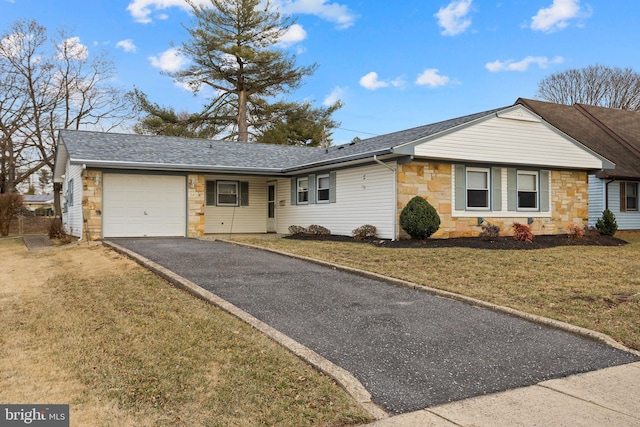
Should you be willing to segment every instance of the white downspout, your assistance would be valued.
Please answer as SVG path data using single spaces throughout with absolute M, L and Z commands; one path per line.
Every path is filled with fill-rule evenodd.
M 388 165 L 377 158 L 377 155 L 373 155 L 373 160 L 377 163 L 385 167 L 394 173 L 393 182 L 394 193 L 393 202 L 393 210 L 392 208 L 393 214 L 393 241 L 397 240 L 398 231 L 397 226 L 397 200 L 398 196 L 397 191 L 397 180 L 396 169 Z

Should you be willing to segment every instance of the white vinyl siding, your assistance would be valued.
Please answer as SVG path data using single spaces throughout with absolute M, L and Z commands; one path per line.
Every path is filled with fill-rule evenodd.
M 63 183 L 62 194 L 63 196 L 61 201 L 63 206 L 63 222 L 66 232 L 71 235 L 81 238 L 83 230 L 82 205 L 82 165 L 71 165 L 68 161 L 66 169 L 66 175 Z M 68 200 L 71 195 L 74 200 Z M 70 189 L 70 183 L 74 187 Z
M 620 230 L 636 230 L 640 229 L 640 211 L 634 211 L 620 212 L 620 181 L 613 181 L 608 186 L 609 194 L 609 204 L 608 202 L 609 209 L 615 216 L 619 231 Z M 603 208 L 601 212 L 594 212 L 593 224 L 594 222 L 594 225 L 598 218 L 602 217 Z
M 205 177 L 206 181 L 211 181 L 248 183 L 248 206 L 224 206 L 206 205 L 204 209 L 205 217 L 205 226 L 204 230 L 205 234 L 253 233 L 267 233 L 267 179 L 261 178 L 240 176 L 208 175 Z M 279 216 L 278 206 L 275 206 Z
M 102 178 L 103 184 L 103 237 L 141 237 L 164 236 L 185 236 L 186 228 L 186 180 L 185 176 L 168 175 L 126 174 L 104 173 Z
M 377 227 L 379 238 L 394 239 L 394 228 L 396 209 L 395 186 L 396 174 L 387 168 L 377 164 L 336 171 L 336 187 L 335 202 L 327 203 L 315 203 L 297 206 L 291 204 L 291 179 L 279 179 L 277 187 L 277 213 L 277 232 L 287 234 L 289 225 L 298 225 L 306 227 L 312 224 L 317 224 L 326 227 L 334 234 L 350 236 L 353 229 L 366 224 L 370 224 Z M 389 167 L 396 167 L 395 163 L 389 163 Z
M 472 160 L 477 163 L 484 162 L 491 164 L 524 164 L 532 166 L 574 168 L 582 169 L 589 168 L 598 169 L 602 168 L 602 161 L 586 150 L 539 121 L 517 120 L 510 118 L 494 117 L 429 140 L 415 147 L 415 156 L 435 159 L 458 160 Z
M 588 222 L 589 226 L 595 226 L 597 219 L 601 217 L 602 213 L 605 209 L 605 180 L 600 179 L 593 175 L 589 175 L 589 185 L 588 189 L 589 197 L 589 205 L 588 214 L 589 218 Z

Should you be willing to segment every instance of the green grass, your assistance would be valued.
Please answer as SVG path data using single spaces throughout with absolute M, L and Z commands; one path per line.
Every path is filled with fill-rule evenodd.
M 631 243 L 620 247 L 571 246 L 548 249 L 523 251 L 511 250 L 485 250 L 458 248 L 390 249 L 365 244 L 294 240 L 237 236 L 236 240 L 377 273 L 423 285 L 456 293 L 530 313 L 559 320 L 604 333 L 633 349 L 640 350 L 640 297 L 628 302 L 619 302 L 617 295 L 632 295 L 640 292 L 640 234 L 627 232 L 615 235 Z
M 1 300 L 3 326 L 0 331 L 23 337 L 20 341 L 2 342 L 3 346 L 38 350 L 51 362 L 69 372 L 83 385 L 85 392 L 71 401 L 72 412 L 77 405 L 90 405 L 94 401 L 109 402 L 135 419 L 134 425 L 173 426 L 254 426 L 262 425 L 299 426 L 311 425 L 338 426 L 359 424 L 373 420 L 351 397 L 332 380 L 309 366 L 275 343 L 236 318 L 174 287 L 138 266 L 129 267 L 98 278 L 82 277 L 75 273 L 58 274 L 49 279 L 41 291 L 19 300 Z M 48 260 L 46 254 L 28 255 L 36 262 Z M 104 251 L 106 257 L 118 257 L 102 248 L 92 249 Z M 99 415 L 103 425 L 113 425 Z

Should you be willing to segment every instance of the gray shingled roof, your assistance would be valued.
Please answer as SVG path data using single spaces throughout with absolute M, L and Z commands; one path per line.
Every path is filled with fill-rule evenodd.
M 356 142 L 332 147 L 328 149 L 268 144 L 234 142 L 172 137 L 65 130 L 60 130 L 59 137 L 73 163 L 83 163 L 93 166 L 132 168 L 137 167 L 165 169 L 206 170 L 222 170 L 233 169 L 241 171 L 268 172 L 289 172 L 304 168 L 332 164 L 392 153 L 395 148 L 416 142 L 424 138 L 490 115 L 504 109 L 495 109 L 428 125 L 374 137 Z

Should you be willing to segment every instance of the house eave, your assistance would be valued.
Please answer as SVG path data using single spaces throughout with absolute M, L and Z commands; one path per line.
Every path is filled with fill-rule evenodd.
M 281 168 L 261 168 L 213 165 L 173 164 L 150 162 L 135 162 L 113 161 L 107 161 L 84 159 L 73 159 L 71 164 L 81 164 L 90 168 L 104 169 L 160 171 L 206 173 L 225 173 L 267 175 L 275 175 L 283 173 Z
M 339 164 L 354 164 L 360 162 L 370 161 L 373 156 L 380 156 L 390 154 L 394 154 L 391 148 L 384 149 L 373 151 L 335 158 L 324 161 L 317 161 L 282 169 L 282 173 L 288 174 L 297 172 L 304 170 L 323 168 Z

